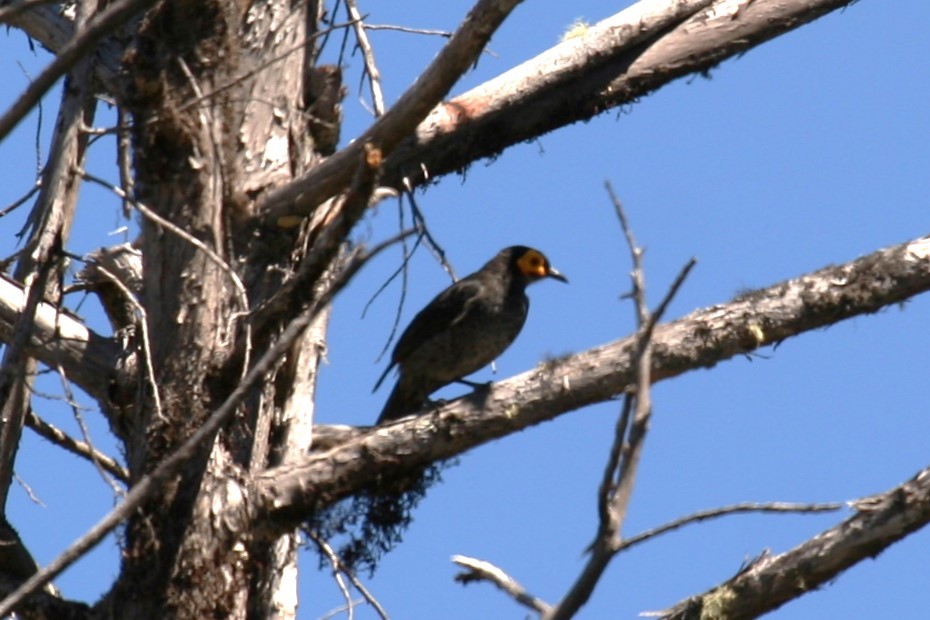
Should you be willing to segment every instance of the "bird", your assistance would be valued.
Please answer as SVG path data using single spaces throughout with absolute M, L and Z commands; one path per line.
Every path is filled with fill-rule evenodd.
M 392 369 L 398 367 L 398 380 L 377 421 L 380 424 L 412 414 L 427 404 L 429 395 L 444 386 L 454 382 L 468 383 L 464 378 L 490 363 L 507 349 L 520 333 L 528 314 L 529 302 L 525 289 L 529 284 L 548 278 L 567 283 L 567 278 L 553 266 L 541 251 L 525 246 L 517 245 L 503 249 L 477 271 L 456 282 L 441 292 L 416 315 L 402 334 L 393 350 L 390 363 L 376 383 L 373 391 L 377 390 Z

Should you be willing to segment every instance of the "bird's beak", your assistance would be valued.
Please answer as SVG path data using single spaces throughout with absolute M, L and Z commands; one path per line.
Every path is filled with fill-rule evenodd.
M 568 283 L 568 278 L 556 269 L 550 266 L 546 275 L 551 278 L 558 280 L 565 283 Z

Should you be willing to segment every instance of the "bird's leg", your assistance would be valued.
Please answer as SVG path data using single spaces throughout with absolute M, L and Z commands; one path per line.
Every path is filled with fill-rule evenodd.
M 492 383 L 491 381 L 483 382 L 475 382 L 467 380 L 463 378 L 461 378 L 454 380 L 455 383 L 459 383 L 470 387 L 475 390 L 485 390 L 489 389 Z

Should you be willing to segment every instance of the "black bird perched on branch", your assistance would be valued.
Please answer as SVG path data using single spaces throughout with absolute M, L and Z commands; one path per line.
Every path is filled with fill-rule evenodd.
M 448 384 L 459 380 L 487 365 L 507 349 L 523 328 L 530 302 L 524 291 L 529 284 L 547 277 L 566 282 L 567 278 L 551 266 L 547 258 L 540 251 L 524 246 L 512 246 L 501 251 L 478 271 L 449 286 L 419 312 L 401 336 L 392 354 L 391 362 L 375 385 L 376 391 L 393 366 L 399 367 L 399 378 L 378 419 L 378 424 L 413 413 L 424 405 L 431 393 Z

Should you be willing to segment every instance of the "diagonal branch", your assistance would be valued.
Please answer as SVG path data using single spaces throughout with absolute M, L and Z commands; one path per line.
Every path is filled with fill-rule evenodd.
M 726 59 L 735 57 L 770 39 L 801 26 L 851 2 L 847 0 L 717 0 L 713 3 L 694 0 L 649 0 L 638 3 L 588 29 L 582 37 L 570 39 L 487 82 L 438 106 L 386 161 L 382 183 L 401 190 L 407 181 L 413 188 L 447 174 L 461 170 L 479 159 L 496 156 L 507 148 L 571 124 L 633 102 L 683 76 L 708 71 Z
M 681 602 L 661 615 L 667 620 L 682 620 L 710 617 L 709 612 L 713 609 L 713 617 L 734 620 L 756 618 L 807 592 L 813 591 L 863 559 L 872 557 L 930 522 L 930 467 L 918 473 L 913 479 L 882 494 L 854 502 L 855 515 L 784 553 L 774 556 L 763 554 L 731 579 L 704 593 Z
M 297 180 L 269 193 L 258 207 L 262 217 L 273 225 L 293 225 L 309 214 L 319 205 L 347 187 L 353 176 L 356 162 L 363 158 L 363 150 L 366 144 L 378 149 L 386 156 L 392 152 L 398 143 L 409 135 L 477 59 L 492 35 L 517 4 L 519 0 L 479 0 L 448 43 L 419 77 L 390 110 L 352 143 Z
M 461 555 L 453 555 L 451 561 L 465 569 L 455 576 L 454 580 L 464 585 L 477 581 L 486 581 L 495 585 L 520 604 L 542 615 L 548 614 L 550 607 L 546 602 L 531 594 L 516 580 L 501 569 L 489 562 Z
M 630 387 L 633 376 L 632 363 L 637 337 L 632 336 L 551 362 L 445 405 L 433 413 L 372 430 L 325 451 L 309 453 L 302 462 L 269 469 L 254 479 L 259 501 L 255 514 L 265 527 L 287 529 L 313 509 L 345 497 L 370 483 L 375 475 L 389 476 L 464 453 L 469 449 L 590 404 L 610 400 Z M 845 264 L 833 266 L 756 291 L 725 304 L 699 310 L 679 320 L 654 328 L 652 381 L 661 381 L 695 369 L 714 366 L 722 361 L 861 314 L 872 313 L 930 289 L 930 236 L 878 251 Z
M 346 8 L 356 34 L 357 44 L 362 52 L 365 68 L 364 72 L 368 74 L 373 110 L 375 117 L 382 117 L 385 112 L 385 105 L 380 72 L 375 61 L 374 51 L 367 34 L 363 18 L 357 7 L 355 0 L 345 0 Z
M 121 0 L 109 6 L 92 20 L 87 26 L 58 50 L 55 58 L 29 85 L 6 112 L 0 118 L 0 139 L 6 136 L 28 113 L 59 79 L 102 40 L 113 33 L 118 27 L 151 4 L 155 0 Z
M 125 484 L 129 482 L 129 474 L 115 459 L 97 450 L 89 443 L 77 440 L 55 426 L 45 421 L 30 410 L 27 414 L 25 422 L 26 427 L 53 444 L 93 463 L 98 465 Z

